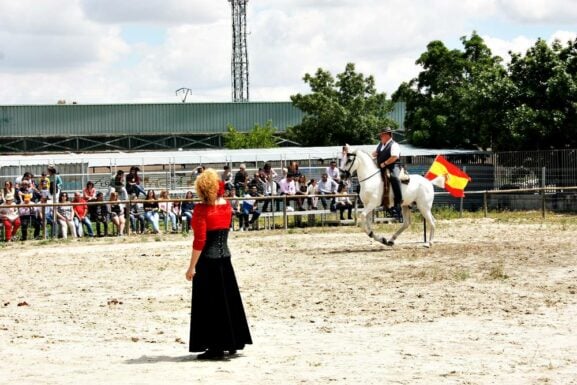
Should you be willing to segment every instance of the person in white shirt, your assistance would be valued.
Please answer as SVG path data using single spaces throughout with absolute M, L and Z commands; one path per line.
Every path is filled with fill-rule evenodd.
M 318 184 L 318 194 L 321 195 L 330 194 L 334 194 L 337 192 L 338 184 L 327 176 L 329 175 L 325 173 L 321 175 L 321 179 Z M 320 198 L 323 208 L 327 210 L 327 202 L 326 198 L 321 196 Z M 335 199 L 334 196 L 331 200 L 331 209 L 334 209 Z
M 331 161 L 329 167 L 326 168 L 326 174 L 338 184 L 340 183 L 340 171 L 337 166 L 337 162 L 335 161 Z

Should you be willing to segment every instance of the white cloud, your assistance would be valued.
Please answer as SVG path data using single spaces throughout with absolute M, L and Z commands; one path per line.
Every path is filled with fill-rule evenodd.
M 193 93 L 187 101 L 230 101 L 231 23 L 230 3 L 225 0 L 0 0 L 0 99 L 5 103 L 52 103 L 59 99 L 76 100 L 81 103 L 156 102 L 179 101 L 174 91 L 181 87 L 191 88 Z M 397 0 L 249 0 L 247 10 L 248 44 L 251 100 L 288 100 L 290 95 L 309 91 L 302 78 L 305 73 L 313 73 L 320 67 L 335 75 L 343 71 L 347 62 L 355 63 L 358 71 L 375 77 L 378 89 L 390 95 L 400 83 L 416 76 L 419 70 L 414 63 L 430 41 L 437 40 L 453 43 L 494 19 L 507 26 L 507 31 L 491 30 L 480 32 L 493 52 L 507 59 L 507 51 L 524 52 L 535 42 L 536 37 L 530 34 L 531 26 L 577 19 L 572 0 L 542 0 L 415 0 L 408 2 Z M 576 34 L 572 24 L 548 37 L 558 37 L 564 43 Z M 160 34 L 158 38 L 133 38 L 136 33 Z

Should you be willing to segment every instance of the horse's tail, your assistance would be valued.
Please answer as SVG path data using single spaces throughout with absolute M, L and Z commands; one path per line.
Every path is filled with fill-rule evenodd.
M 444 189 L 449 176 L 448 174 L 442 174 L 444 175 L 440 175 L 431 180 L 431 183 L 436 186 L 442 189 Z

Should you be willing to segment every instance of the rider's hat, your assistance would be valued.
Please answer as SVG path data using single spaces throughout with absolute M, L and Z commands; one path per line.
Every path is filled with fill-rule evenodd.
M 384 127 L 379 134 L 379 136 L 381 136 L 385 134 L 392 134 L 393 131 L 392 128 L 387 126 L 388 127 Z

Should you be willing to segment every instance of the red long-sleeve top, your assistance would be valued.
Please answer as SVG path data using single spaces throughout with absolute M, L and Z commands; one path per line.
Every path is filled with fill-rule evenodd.
M 207 236 L 207 232 L 212 230 L 229 229 L 231 223 L 232 213 L 232 208 L 228 202 L 220 205 L 197 204 L 194 208 L 192 220 L 192 227 L 194 236 L 193 245 L 193 250 L 202 250 L 205 244 Z

